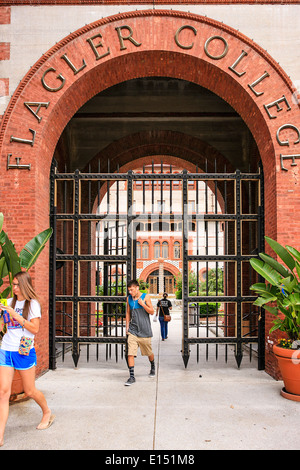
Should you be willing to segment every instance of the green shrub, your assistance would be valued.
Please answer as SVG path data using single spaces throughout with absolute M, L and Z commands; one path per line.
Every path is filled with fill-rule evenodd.
M 219 303 L 214 303 L 198 302 L 200 303 L 196 303 L 189 305 L 192 307 L 196 307 L 196 313 L 201 317 L 211 316 L 215 316 L 216 313 L 219 309 L 221 304 Z

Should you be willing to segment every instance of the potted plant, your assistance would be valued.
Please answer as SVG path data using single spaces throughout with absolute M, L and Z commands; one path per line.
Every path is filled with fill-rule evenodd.
M 285 397 L 296 401 L 300 401 L 300 280 L 300 252 L 291 246 L 286 245 L 285 247 L 268 237 L 265 238 L 267 242 L 284 264 L 281 263 L 274 258 L 265 253 L 259 253 L 260 259 L 255 258 L 251 258 L 250 262 L 252 267 L 265 279 L 265 283 L 256 283 L 251 286 L 251 290 L 255 291 L 259 296 L 253 304 L 264 308 L 274 316 L 273 326 L 270 330 L 270 333 L 276 330 L 285 333 L 285 337 L 279 339 L 278 344 L 273 346 L 273 351 L 278 360 L 279 367 L 285 386 L 280 393 Z

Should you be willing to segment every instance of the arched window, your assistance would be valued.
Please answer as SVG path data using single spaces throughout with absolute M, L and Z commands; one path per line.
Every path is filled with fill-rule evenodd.
M 162 245 L 162 257 L 164 258 L 168 258 L 169 256 L 169 247 L 168 242 L 163 242 Z
M 176 241 L 178 242 L 174 242 L 174 258 L 176 259 L 180 259 L 180 242 Z
M 136 244 L 136 256 L 138 259 L 141 258 L 141 244 L 142 243 L 138 242 Z
M 143 242 L 142 247 L 142 258 L 146 259 L 149 258 L 149 246 L 148 242 Z
M 154 258 L 156 259 L 160 257 L 160 244 L 159 242 L 155 242 L 154 245 Z

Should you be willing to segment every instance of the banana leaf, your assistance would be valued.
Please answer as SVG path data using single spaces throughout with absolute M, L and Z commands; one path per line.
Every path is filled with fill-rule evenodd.
M 275 260 L 270 256 L 264 253 L 259 253 L 260 258 L 265 262 L 268 264 L 277 271 L 284 277 L 285 277 L 289 276 L 290 272 L 280 263 Z
M 265 304 L 264 309 L 266 310 L 272 314 L 272 315 L 277 316 L 278 316 L 278 311 L 277 307 L 266 306 Z
M 3 225 L 4 217 L 2 211 L 0 214 L 0 232 L 1 232 Z
M 28 271 L 30 268 L 36 261 L 52 234 L 52 228 L 48 228 L 36 236 L 25 245 L 20 254 L 20 262 L 22 267 Z
M 290 246 L 286 245 L 287 250 L 294 256 L 294 258 L 300 262 L 300 252 L 296 249 Z
M 0 257 L 0 278 L 1 280 L 6 276 L 8 275 L 8 271 L 6 262 L 4 254 L 2 253 Z
M 251 258 L 253 259 L 250 259 L 250 263 L 254 270 L 255 270 L 270 283 L 275 286 L 278 286 L 281 282 L 282 278 L 280 274 L 267 264 L 261 260 L 255 258 Z
M 296 269 L 298 277 L 300 278 L 300 263 L 299 265 L 298 261 L 296 261 Z
M 277 298 L 276 296 L 268 295 L 270 296 L 265 295 L 257 298 L 252 304 L 260 307 L 267 303 L 272 302 L 277 300 Z
M 20 260 L 13 243 L 8 237 L 5 233 L 5 241 L 3 245 L 2 246 L 2 251 L 4 255 L 8 271 L 9 276 L 11 276 L 11 280 L 17 273 L 21 271 L 21 269 Z
M 269 245 L 288 267 L 292 272 L 295 267 L 295 261 L 294 259 L 288 251 L 284 247 L 274 240 L 266 236 L 265 238 Z
M 296 278 L 291 278 L 291 276 L 289 276 L 286 278 L 281 280 L 281 283 L 283 287 L 285 292 L 292 293 L 294 289 L 298 282 Z
M 295 293 L 296 294 L 290 294 L 288 298 L 291 303 L 294 307 L 300 305 L 300 295 Z
M 1 247 L 5 242 L 6 238 L 6 235 L 4 231 L 1 231 L 0 234 L 0 243 Z
M 283 326 L 283 321 L 279 319 L 275 319 L 273 323 L 273 327 L 270 328 L 269 332 L 271 333 L 279 329 L 283 331 L 285 331 L 285 328 Z
M 250 290 L 253 290 L 259 293 L 265 292 L 269 292 L 268 287 L 270 285 L 266 285 L 265 283 L 255 283 L 257 284 L 253 284 L 250 288 Z
M 12 296 L 11 291 L 11 286 L 8 286 L 0 295 L 0 300 L 1 298 L 5 299 L 9 297 L 11 294 Z
M 291 305 L 291 304 L 288 300 L 284 300 L 282 303 L 278 298 L 277 300 L 277 304 L 278 310 L 286 316 L 289 314 L 289 309 Z
M 261 295 L 265 293 L 271 294 L 275 296 L 277 296 L 280 292 L 280 288 L 276 286 L 274 286 L 270 284 L 261 283 L 257 283 L 250 286 L 250 290 L 256 291 L 255 292 L 259 295 Z

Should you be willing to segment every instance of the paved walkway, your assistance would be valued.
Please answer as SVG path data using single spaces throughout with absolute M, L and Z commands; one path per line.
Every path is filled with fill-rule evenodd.
M 181 329 L 180 315 L 174 311 L 174 317 L 170 325 L 169 338 L 163 342 L 159 338 L 159 323 L 153 323 L 154 338 L 153 343 L 157 367 L 157 377 L 151 380 L 147 375 L 149 371 L 148 359 L 138 356 L 135 369 L 137 382 L 131 387 L 123 386 L 128 374 L 125 360 L 96 362 L 91 358 L 89 365 L 82 362 L 76 370 L 68 363 L 54 371 L 50 371 L 37 380 L 37 387 L 43 391 L 56 418 L 54 425 L 44 432 L 35 429 L 40 419 L 40 410 L 32 400 L 11 405 L 5 436 L 5 444 L 0 450 L 22 449 L 61 450 L 93 449 L 104 450 L 110 455 L 112 450 L 187 451 L 192 455 L 193 450 L 300 449 L 299 431 L 300 404 L 280 397 L 282 382 L 276 382 L 263 371 L 257 371 L 255 359 L 251 364 L 245 356 L 241 368 L 237 369 L 234 358 L 226 364 L 220 354 L 217 362 L 213 355 L 208 363 L 202 358 L 198 364 L 193 349 L 187 369 L 182 364 L 180 339 Z

